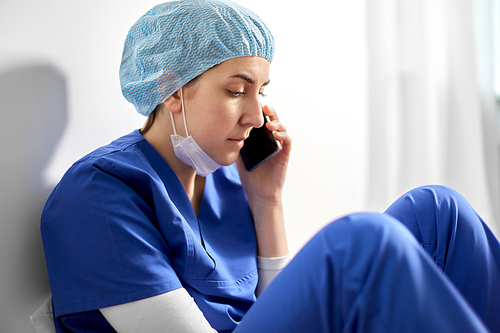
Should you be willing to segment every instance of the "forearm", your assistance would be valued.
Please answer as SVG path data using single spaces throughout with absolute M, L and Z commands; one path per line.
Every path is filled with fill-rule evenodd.
M 281 199 L 274 202 L 267 201 L 253 202 L 250 207 L 253 215 L 258 247 L 257 249 L 259 257 L 282 257 L 289 253 L 285 230 L 283 207 Z
M 262 257 L 280 257 L 289 253 L 286 237 L 282 199 L 282 195 L 291 147 L 291 139 L 286 132 L 286 128 L 280 123 L 275 110 L 266 106 L 263 109 L 264 113 L 270 117 L 271 121 L 266 124 L 267 128 L 274 133 L 275 138 L 281 142 L 282 149 L 253 171 L 251 172 L 246 171 L 241 158 L 238 159 L 237 164 L 241 182 L 247 196 L 254 222 L 258 246 L 258 255 Z

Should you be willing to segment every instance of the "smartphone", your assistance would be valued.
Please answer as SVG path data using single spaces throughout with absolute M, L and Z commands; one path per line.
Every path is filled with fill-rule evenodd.
M 264 123 L 262 127 L 258 128 L 253 128 L 250 133 L 249 136 L 245 141 L 240 153 L 242 160 L 247 171 L 252 171 L 281 149 L 281 145 L 279 141 L 275 139 L 273 132 L 266 127 L 266 123 L 270 121 L 269 117 L 263 113 L 264 117 Z

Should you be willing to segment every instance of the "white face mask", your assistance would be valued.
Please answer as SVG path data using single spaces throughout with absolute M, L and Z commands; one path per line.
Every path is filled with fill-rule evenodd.
M 182 112 L 187 139 L 177 134 L 172 112 L 170 113 L 172 124 L 174 131 L 174 135 L 171 135 L 172 144 L 176 157 L 184 163 L 194 168 L 197 174 L 204 177 L 220 168 L 222 166 L 216 162 L 202 150 L 192 137 L 188 133 L 183 101 L 182 88 L 180 90 Z

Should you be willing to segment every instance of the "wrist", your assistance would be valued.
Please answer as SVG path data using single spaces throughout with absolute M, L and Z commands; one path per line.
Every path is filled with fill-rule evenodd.
M 249 206 L 254 220 L 254 224 L 257 226 L 263 223 L 267 225 L 275 223 L 280 223 L 284 220 L 283 215 L 283 205 L 280 199 L 273 200 L 265 199 L 259 198 L 261 199 L 249 201 Z
M 252 211 L 252 213 L 273 211 L 277 210 L 282 211 L 283 209 L 283 205 L 281 195 L 269 196 L 266 197 L 254 195 L 252 196 L 247 196 L 249 206 Z
M 278 200 L 274 202 L 270 202 L 268 199 L 263 201 L 255 202 L 251 207 L 252 214 L 253 216 L 258 248 L 258 255 L 262 257 L 280 257 L 286 255 L 289 251 L 286 236 L 282 201 Z

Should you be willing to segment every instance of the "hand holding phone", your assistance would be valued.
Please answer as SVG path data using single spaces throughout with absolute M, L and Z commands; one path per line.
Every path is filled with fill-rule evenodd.
M 245 140 L 244 145 L 240 151 L 240 154 L 246 170 L 248 171 L 252 171 L 281 149 L 281 145 L 279 141 L 275 139 L 273 132 L 266 127 L 266 123 L 270 121 L 269 117 L 263 113 L 264 117 L 264 123 L 262 127 L 258 128 L 253 128 L 250 133 L 249 137 Z

